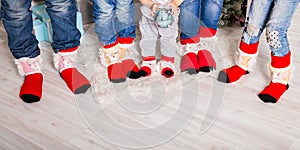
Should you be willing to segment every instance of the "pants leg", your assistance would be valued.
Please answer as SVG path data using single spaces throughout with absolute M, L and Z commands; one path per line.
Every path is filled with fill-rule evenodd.
M 288 54 L 290 50 L 287 34 L 287 31 L 290 25 L 291 20 L 295 11 L 297 8 L 299 1 L 300 0 L 275 0 L 275 2 L 270 14 L 270 17 L 266 25 L 266 29 L 267 41 L 270 48 L 274 56 L 284 56 Z
M 115 27 L 119 37 L 124 38 L 135 38 L 135 11 L 134 4 L 133 0 L 116 0 L 116 14 Z
M 162 56 L 171 57 L 169 58 L 174 58 L 176 54 L 176 51 L 179 49 L 176 42 L 176 39 L 178 35 L 178 17 L 175 17 L 174 20 L 173 24 L 171 24 L 171 26 L 167 28 L 159 28 L 159 32 L 161 39 L 160 37 L 161 48 L 161 52 Z
M 199 31 L 200 23 L 199 19 L 200 15 L 200 1 L 202 0 L 195 0 L 191 1 L 189 0 L 185 0 L 180 6 L 179 22 L 181 33 L 180 38 L 185 39 L 191 38 L 197 36 L 197 35 Z
M 141 37 L 142 35 L 140 42 L 141 53 L 142 57 L 150 57 L 155 56 L 156 48 L 156 43 L 158 36 L 158 30 L 153 20 L 151 20 L 148 18 L 144 16 L 142 16 L 139 23 L 140 33 L 141 31 Z
M 211 28 L 215 30 L 218 28 L 218 22 L 220 18 L 221 13 L 224 0 L 202 0 L 201 5 L 201 23 L 204 27 L 209 28 Z
M 1 3 L 1 11 L 3 23 L 5 28 L 8 35 L 8 45 L 14 57 L 17 59 L 24 57 L 28 57 L 33 58 L 39 55 L 40 51 L 38 47 L 38 42 L 35 37 L 32 33 L 33 25 L 32 18 L 32 14 L 30 10 L 31 4 L 31 0 L 2 0 Z
M 105 46 L 106 45 L 114 44 L 115 43 L 117 38 L 117 34 L 115 30 L 114 20 L 115 18 L 115 5 L 116 5 L 113 1 L 109 0 L 93 0 L 94 4 L 94 9 L 93 13 L 95 24 L 95 32 L 97 33 L 98 37 L 99 43 Z
M 74 0 L 46 0 L 47 11 L 51 19 L 52 29 L 53 27 L 53 41 L 52 46 L 55 52 L 75 47 L 80 45 L 80 39 L 81 35 L 79 30 L 77 29 L 76 24 L 76 18 L 77 14 L 76 1 Z
M 242 42 L 249 44 L 257 43 L 258 42 L 262 32 L 264 30 L 266 23 L 266 21 L 269 15 L 270 10 L 272 9 L 273 1 L 267 0 L 253 0 L 250 6 L 249 13 L 249 15 L 247 19 L 246 26 L 244 29 L 242 36 Z

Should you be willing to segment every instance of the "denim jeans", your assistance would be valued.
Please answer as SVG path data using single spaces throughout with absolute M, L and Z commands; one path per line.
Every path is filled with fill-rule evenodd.
M 300 0 L 253 0 L 250 7 L 246 25 L 243 32 L 242 38 L 242 42 L 249 44 L 257 43 L 259 40 L 262 33 L 265 27 L 266 29 L 267 42 L 274 56 L 284 56 L 289 53 L 289 44 L 287 36 L 287 31 L 290 25 L 290 22 L 297 7 Z
M 134 23 L 135 15 L 135 11 L 134 7 L 133 0 L 94 0 L 94 10 L 93 14 L 95 23 L 95 31 L 98 35 L 98 38 L 101 45 L 109 45 L 115 43 L 118 37 L 125 38 L 135 38 L 135 21 Z
M 38 42 L 32 32 L 33 27 L 32 14 L 30 10 L 31 4 L 31 0 L 1 0 L 1 17 L 3 21 L 4 26 L 8 35 L 8 45 L 14 57 L 17 59 L 24 57 L 28 57 L 32 58 L 37 56 L 41 53 L 38 46 Z M 75 47 L 80 45 L 80 39 L 81 35 L 79 31 L 76 27 L 76 15 L 77 9 L 75 0 L 46 0 L 47 11 L 51 19 L 52 26 L 53 30 L 53 40 L 52 47 L 55 52 L 66 49 Z
M 179 17 L 180 19 L 179 21 L 181 33 L 180 37 L 183 38 L 190 38 L 195 37 L 199 33 L 199 29 L 200 25 L 208 28 L 217 29 L 218 25 L 218 23 L 222 9 L 223 3 L 224 0 L 184 0 L 182 4 L 180 6 L 180 13 Z

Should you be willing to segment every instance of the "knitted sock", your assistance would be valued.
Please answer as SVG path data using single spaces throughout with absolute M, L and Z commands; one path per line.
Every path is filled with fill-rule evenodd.
M 122 60 L 122 63 L 124 71 L 127 77 L 131 79 L 137 79 L 141 76 L 137 73 L 139 72 L 139 68 L 138 67 L 135 63 L 133 59 L 134 56 L 132 56 L 133 54 L 132 50 L 131 53 L 129 49 L 129 48 L 133 46 L 134 44 L 134 38 L 126 37 L 118 37 L 118 41 L 120 46 L 121 47 L 119 48 L 124 50 L 124 60 Z
M 17 65 L 18 71 L 21 76 L 25 76 L 24 81 L 20 89 L 19 97 L 25 102 L 28 103 L 39 102 L 42 96 L 43 76 L 41 70 L 42 70 L 41 65 L 42 67 L 42 61 L 40 56 L 36 56 L 38 57 L 31 58 L 25 57 L 18 59 L 14 60 Z
M 226 83 L 230 83 L 235 82 L 240 79 L 243 75 L 245 75 L 249 73 L 248 68 L 254 64 L 255 64 L 255 58 L 257 54 L 257 48 L 259 43 L 258 42 L 253 44 L 247 44 L 243 42 L 241 42 L 240 46 L 239 55 L 239 59 L 237 65 L 235 65 L 229 68 L 223 70 L 219 72 L 218 79 L 218 81 Z
M 172 57 L 162 56 L 160 63 L 161 73 L 164 77 L 169 78 L 173 77 L 175 73 L 175 68 L 174 59 L 176 58 Z
M 209 52 L 211 51 L 205 50 L 200 50 L 197 55 L 198 57 L 199 71 L 204 72 L 209 72 L 214 70 L 215 68 L 216 70 L 216 63 L 211 53 Z
M 240 79 L 241 77 L 242 76 L 248 74 L 249 72 L 243 69 L 237 65 L 236 65 L 234 66 L 233 66 L 229 68 L 225 69 L 221 71 L 220 72 L 218 76 L 218 79 L 217 80 L 224 83 L 231 83 L 236 81 Z
M 268 102 L 272 103 L 276 103 L 289 87 L 288 82 L 290 74 L 291 62 L 290 57 L 291 59 L 291 53 L 289 52 L 288 54 L 282 57 L 271 55 L 271 62 L 270 69 L 272 73 L 272 80 L 268 86 L 261 92 L 258 95 L 260 99 L 264 102 L 268 103 Z
M 153 72 L 155 68 L 156 64 L 155 56 L 147 56 L 149 57 L 144 57 L 142 58 L 143 60 L 139 73 L 140 76 L 142 77 L 146 77 L 150 76 Z
M 270 82 L 270 83 L 263 91 L 258 94 L 259 97 L 263 102 L 268 103 L 276 103 L 285 92 L 287 89 L 288 91 L 289 86 L 288 84 L 284 85 L 286 84 L 276 83 Z
M 217 30 L 215 29 L 203 27 L 200 27 L 199 31 L 200 43 L 200 50 L 197 55 L 198 57 L 199 71 L 204 72 L 209 72 L 214 70 L 215 68 L 216 70 L 216 64 L 215 60 L 212 55 L 210 51 L 212 51 L 215 47 L 216 43 L 215 42 L 215 37 Z
M 197 74 L 199 71 L 199 67 L 197 55 L 198 50 L 198 46 L 197 45 L 200 39 L 198 38 L 200 37 L 196 37 L 192 39 L 180 39 L 180 40 L 182 47 L 183 54 L 181 58 L 181 61 L 180 66 L 181 72 L 186 72 L 191 75 L 193 74 Z
M 123 69 L 123 67 L 122 63 L 115 63 L 113 64 L 112 64 L 107 67 L 108 75 L 109 80 L 114 83 L 118 83 L 125 82 L 126 80 L 126 75 Z
M 56 54 L 54 54 L 54 61 L 55 67 L 59 70 L 60 74 L 60 75 L 67 85 L 70 90 L 75 94 L 79 94 L 84 93 L 91 87 L 91 85 L 87 78 L 78 71 L 75 67 L 75 61 L 78 47 L 74 47 L 74 48 L 67 49 L 65 50 L 61 50 Z
M 34 73 L 36 74 L 26 75 L 22 86 L 21 87 L 19 95 L 22 100 L 27 103 L 32 103 L 40 101 L 40 100 L 42 96 L 42 91 L 43 79 L 43 75 L 40 73 Z

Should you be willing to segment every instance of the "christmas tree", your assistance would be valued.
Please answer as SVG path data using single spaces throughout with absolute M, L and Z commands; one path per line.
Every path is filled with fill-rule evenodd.
M 220 17 L 219 26 L 230 26 L 234 24 L 237 20 L 239 22 L 241 26 L 244 26 L 245 22 L 246 8 L 247 4 L 247 0 L 224 0 L 224 3 L 221 15 Z

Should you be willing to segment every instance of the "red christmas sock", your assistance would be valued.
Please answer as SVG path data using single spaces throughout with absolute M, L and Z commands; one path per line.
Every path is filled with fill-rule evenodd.
M 162 56 L 161 59 L 160 63 L 161 73 L 164 77 L 169 78 L 173 77 L 175 73 L 175 63 L 174 65 L 175 58 L 173 57 Z
M 65 82 L 69 88 L 74 94 L 78 94 L 85 93 L 91 86 L 91 85 L 88 79 L 75 68 L 75 63 L 77 51 L 78 47 L 73 47 L 75 48 L 72 48 L 64 50 L 60 50 L 59 53 L 54 55 L 54 59 L 55 67 L 59 70 L 60 74 L 60 75 Z
M 266 103 L 276 103 L 285 92 L 287 89 L 288 91 L 289 86 L 287 83 L 287 85 L 280 83 L 276 83 L 270 82 L 270 84 L 258 95 L 261 100 Z
M 42 96 L 43 76 L 41 71 L 42 69 L 42 60 L 40 56 L 37 56 L 33 58 L 25 57 L 18 59 L 14 60 L 17 65 L 18 71 L 21 76 L 25 76 L 24 81 L 20 89 L 19 97 L 25 102 L 28 103 L 39 102 Z
M 212 28 L 200 27 L 199 32 L 200 42 L 200 46 L 201 50 L 197 52 L 199 53 L 197 55 L 198 57 L 199 71 L 204 72 L 209 72 L 214 70 L 215 68 L 216 70 L 216 64 L 215 60 L 212 55 L 210 51 L 214 49 L 215 43 L 214 35 L 215 36 L 217 32 L 217 30 Z
M 198 53 L 198 59 L 199 67 L 199 71 L 204 72 L 209 72 L 214 70 L 215 68 L 216 70 L 216 63 L 211 53 L 207 50 L 200 50 Z
M 139 72 L 139 68 L 138 67 L 135 63 L 133 59 L 125 59 L 127 60 L 123 60 L 122 63 L 124 71 L 127 77 L 131 78 L 132 79 L 138 79 L 140 76 L 138 72 Z
M 143 57 L 142 59 L 143 61 L 140 69 L 139 74 L 141 77 L 146 77 L 150 76 L 153 71 L 155 70 L 152 70 L 156 67 L 156 63 L 155 56 L 149 56 L 147 57 Z
M 114 83 L 118 83 L 125 82 L 126 80 L 126 75 L 123 69 L 123 67 L 122 63 L 115 63 L 113 64 L 112 64 L 107 67 L 108 75 L 109 80 Z
M 236 81 L 240 79 L 241 77 L 242 76 L 249 73 L 249 72 L 243 69 L 237 65 L 233 66 L 229 68 L 225 69 L 221 71 L 220 72 L 218 76 L 218 81 L 225 83 L 231 83 Z
M 36 73 L 32 74 L 25 76 L 24 82 L 22 86 L 21 87 L 19 95 L 22 100 L 27 103 L 31 103 L 40 101 L 41 97 L 42 97 L 42 93 L 43 77 L 42 73 Z
M 65 82 L 69 88 L 74 94 L 78 94 L 85 93 L 91 86 L 91 85 L 87 78 L 83 75 L 75 68 L 70 68 L 63 70 L 60 74 L 62 78 Z
M 291 65 L 291 53 L 289 52 L 288 54 L 282 57 L 271 55 L 271 66 L 270 68 L 273 75 L 272 78 L 273 78 L 269 85 L 258 95 L 260 99 L 264 102 L 269 103 L 276 103 L 289 87 L 288 83 L 287 85 L 288 80 L 287 75 L 289 78 L 289 72 L 288 74 L 284 74 L 290 71 Z
M 181 57 L 181 61 L 180 66 L 181 72 L 186 72 L 191 75 L 193 74 L 197 74 L 199 71 L 199 67 L 197 55 L 198 50 L 197 43 L 199 43 L 200 39 L 198 36 L 193 37 L 195 38 L 187 39 L 180 39 L 181 44 L 182 46 L 183 56 Z

